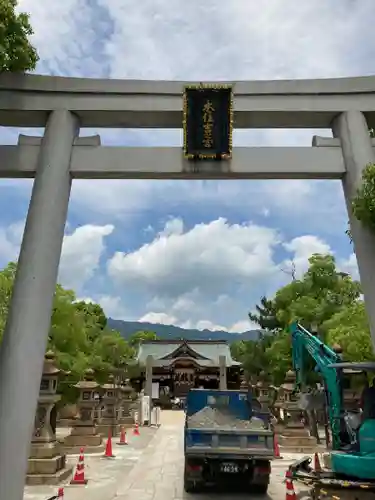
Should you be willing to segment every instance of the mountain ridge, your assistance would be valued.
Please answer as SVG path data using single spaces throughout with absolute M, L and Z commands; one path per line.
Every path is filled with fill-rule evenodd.
M 224 340 L 230 343 L 241 340 L 257 340 L 262 330 L 251 330 L 241 333 L 232 333 L 224 330 L 222 331 L 213 331 L 206 329 L 202 330 L 194 329 L 187 329 L 173 325 L 157 324 L 146 322 L 131 321 L 117 320 L 112 318 L 108 318 L 108 326 L 112 329 L 117 330 L 126 340 L 134 333 L 141 330 L 155 332 L 156 336 L 163 340 L 174 339 L 199 340 Z

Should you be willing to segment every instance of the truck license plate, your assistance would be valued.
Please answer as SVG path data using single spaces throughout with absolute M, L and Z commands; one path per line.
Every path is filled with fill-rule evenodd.
M 239 472 L 239 468 L 237 464 L 233 463 L 222 463 L 221 466 L 221 472 L 226 473 L 237 473 Z

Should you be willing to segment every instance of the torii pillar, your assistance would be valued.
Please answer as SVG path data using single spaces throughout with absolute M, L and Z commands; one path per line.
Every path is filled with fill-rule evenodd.
M 50 326 L 53 301 L 64 234 L 71 187 L 70 163 L 74 140 L 79 135 L 78 119 L 69 110 L 61 109 L 50 113 L 42 141 L 34 183 L 19 257 L 12 298 L 0 352 L 0 499 L 22 500 L 30 447 L 30 440 L 33 430 L 45 353 Z
M 353 243 L 357 259 L 364 300 L 369 322 L 373 347 L 375 352 L 375 234 L 364 226 L 361 222 L 357 220 L 352 211 L 352 201 L 362 183 L 362 173 L 368 163 L 375 163 L 375 157 L 366 119 L 362 112 L 352 110 L 341 113 L 334 121 L 332 127 L 334 136 L 340 139 L 343 156 L 346 168 L 346 173 L 343 179 L 343 189 L 348 212 Z

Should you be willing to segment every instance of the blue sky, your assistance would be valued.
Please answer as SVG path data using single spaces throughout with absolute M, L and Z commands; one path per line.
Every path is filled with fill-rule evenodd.
M 340 267 L 357 276 L 356 261 L 345 233 L 347 219 L 340 182 L 331 181 L 74 181 L 60 270 L 60 282 L 75 289 L 78 297 L 98 301 L 112 317 L 133 320 L 139 319 L 202 328 L 226 328 L 232 331 L 242 331 L 250 327 L 246 316 L 263 294 L 271 294 L 289 279 L 290 260 L 294 260 L 298 274 L 304 271 L 309 256 L 314 252 L 333 252 Z M 108 78 L 206 81 L 344 77 L 375 74 L 375 38 L 363 34 L 371 33 L 375 20 L 374 0 L 317 0 L 313 2 L 266 0 L 262 3 L 251 0 L 210 1 L 130 0 L 20 0 L 19 8 L 30 13 L 35 33 L 33 39 L 41 58 L 37 72 L 52 75 Z M 1 180 L 0 188 L 0 265 L 17 258 L 32 182 Z M 182 131 L 106 130 L 83 130 L 81 134 L 100 133 L 104 145 L 181 146 Z M 330 135 L 330 130 L 254 130 L 235 132 L 234 145 L 265 146 L 310 145 L 313 134 Z M 1 129 L 0 141 L 4 144 L 15 144 L 19 130 Z M 42 131 L 21 130 L 40 135 Z

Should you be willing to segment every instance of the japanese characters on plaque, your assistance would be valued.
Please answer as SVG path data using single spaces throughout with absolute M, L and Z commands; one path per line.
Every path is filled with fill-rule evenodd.
M 233 91 L 230 85 L 209 84 L 187 85 L 184 90 L 184 117 L 183 121 L 184 141 L 184 157 L 190 160 L 212 159 L 219 160 L 230 159 L 232 154 L 233 105 Z

